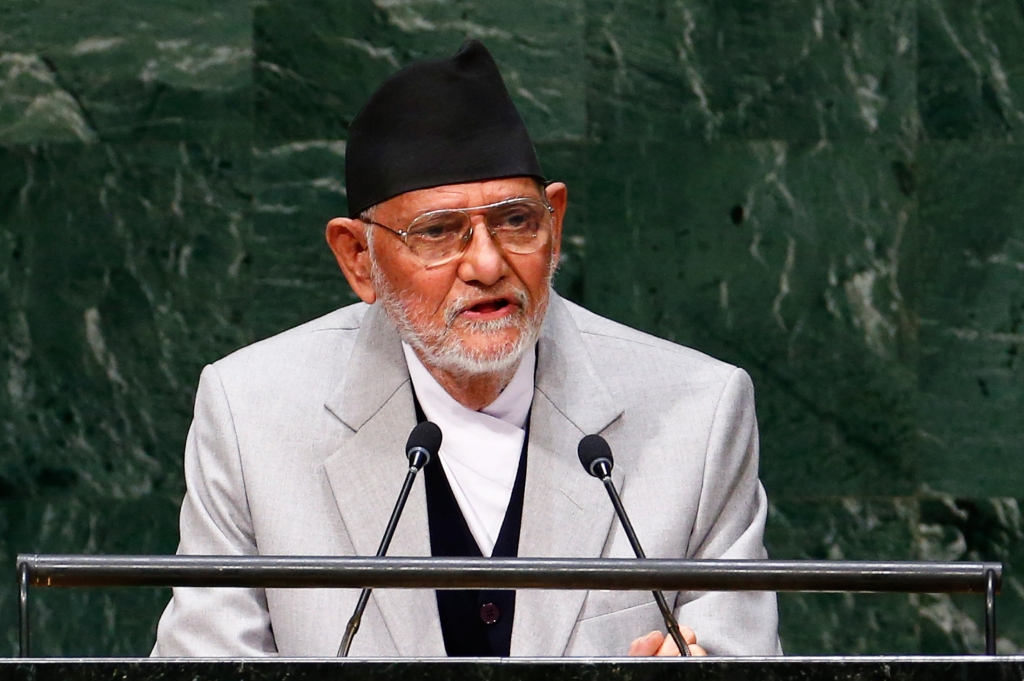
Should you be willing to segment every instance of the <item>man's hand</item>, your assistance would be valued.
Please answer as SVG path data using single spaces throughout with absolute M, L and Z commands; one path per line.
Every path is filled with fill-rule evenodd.
M 656 630 L 642 637 L 636 639 L 631 643 L 628 654 L 630 656 L 679 656 L 680 652 L 673 639 Z M 691 656 L 707 656 L 706 651 L 700 646 L 696 644 L 696 633 L 687 626 L 680 626 L 680 632 L 689 649 Z

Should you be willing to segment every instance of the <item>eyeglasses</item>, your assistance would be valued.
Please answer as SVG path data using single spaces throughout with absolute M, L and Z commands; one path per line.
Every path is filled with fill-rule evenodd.
M 362 219 L 366 223 L 382 228 L 395 235 L 428 267 L 440 266 L 457 258 L 467 247 L 473 236 L 473 225 L 471 214 L 483 213 L 488 232 L 502 250 L 508 253 L 523 255 L 534 253 L 550 242 L 553 208 L 545 202 L 534 198 L 514 198 L 492 204 L 456 210 L 448 209 L 429 211 L 421 214 L 412 220 L 405 230 L 397 230 L 378 222 Z

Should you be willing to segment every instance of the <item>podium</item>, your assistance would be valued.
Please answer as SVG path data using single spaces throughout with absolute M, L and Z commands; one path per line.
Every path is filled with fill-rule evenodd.
M 657 681 L 661 679 L 773 681 L 914 680 L 994 681 L 1024 678 L 1024 656 L 996 656 L 995 597 L 1002 585 L 1001 563 L 937 562 L 503 558 L 211 556 L 59 556 L 19 555 L 17 560 L 20 584 L 21 658 L 0 660 L 0 679 L 43 681 L 112 680 L 165 681 L 279 679 L 306 681 L 357 679 L 361 681 L 548 681 Z M 972 593 L 984 596 L 986 655 L 946 657 L 900 656 L 862 657 L 685 658 L 609 658 L 275 659 L 213 660 L 191 659 L 39 659 L 30 657 L 29 595 L 32 587 L 113 587 L 415 588 L 444 589 L 583 589 L 698 591 L 760 591 L 943 593 Z
M 965 657 L 882 657 L 680 658 L 643 659 L 625 658 L 466 659 L 361 661 L 356 659 L 254 660 L 215 661 L 207 660 L 21 659 L 0 661 L 0 681 L 277 681 L 713 681 L 948 681 L 1007 681 L 1024 678 L 1024 656 L 1003 657 L 969 656 Z

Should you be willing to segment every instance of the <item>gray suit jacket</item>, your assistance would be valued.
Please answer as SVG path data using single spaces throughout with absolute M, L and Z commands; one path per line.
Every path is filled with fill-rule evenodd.
M 628 557 L 632 555 L 602 485 L 581 468 L 575 451 L 583 434 L 602 433 L 616 454 L 615 480 L 649 557 L 765 558 L 762 537 L 768 503 L 757 477 L 758 445 L 751 381 L 742 370 L 594 315 L 553 294 L 539 346 L 519 555 L 537 557 Z M 240 350 L 203 370 L 185 453 L 186 492 L 180 516 L 180 554 L 252 555 L 373 555 L 405 474 L 404 443 L 415 422 L 410 380 L 397 333 L 378 307 L 359 303 Z M 208 589 L 178 588 L 160 621 L 154 656 L 334 656 L 358 594 L 356 590 Z M 633 638 L 664 626 L 650 592 L 519 591 L 517 596 L 511 653 L 519 656 L 622 655 Z M 746 655 L 778 653 L 776 596 L 769 593 L 669 593 L 681 623 L 691 626 L 710 653 Z M 352 656 L 444 656 L 435 596 L 430 590 L 375 590 L 352 648 Z M 414 487 L 390 549 L 392 556 L 430 555 L 425 492 L 419 481 Z

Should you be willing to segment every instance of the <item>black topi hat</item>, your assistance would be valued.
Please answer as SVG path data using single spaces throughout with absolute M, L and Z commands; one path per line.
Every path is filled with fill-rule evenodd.
M 349 214 L 352 219 L 375 204 L 405 192 L 437 186 L 516 176 L 533 176 L 544 181 L 532 141 L 511 99 L 492 56 L 480 42 L 469 39 L 451 59 L 417 62 L 399 71 L 381 85 L 351 123 L 348 133 L 345 168 Z

